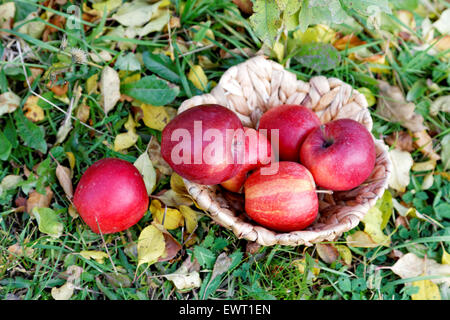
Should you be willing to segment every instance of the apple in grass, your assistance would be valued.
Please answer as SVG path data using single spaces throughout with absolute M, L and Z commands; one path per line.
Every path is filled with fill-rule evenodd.
M 372 172 L 375 164 L 376 154 L 374 142 L 372 135 L 363 125 L 356 121 L 351 119 L 339 119 L 327 123 L 313 130 L 307 137 L 302 145 L 300 152 L 300 160 L 303 165 L 309 169 L 312 174 L 317 185 L 323 188 L 336 191 L 343 191 L 352 189 L 358 186 L 366 180 Z
M 244 154 L 243 165 L 239 172 L 235 176 L 220 184 L 226 189 L 233 192 L 240 192 L 250 171 L 255 169 L 263 165 L 267 165 L 271 162 L 272 152 L 272 148 L 270 143 L 266 136 L 253 128 L 244 127 L 245 142 L 245 150 Z
M 96 233 L 108 234 L 125 230 L 137 223 L 143 217 L 147 210 L 149 205 L 149 200 L 145 184 L 141 175 L 134 165 L 124 160 L 113 158 L 105 158 L 96 162 L 87 169 L 83 174 L 76 188 L 73 201 L 74 205 L 83 221 Z
M 184 178 L 196 183 L 207 185 L 219 184 L 235 176 L 240 170 L 243 164 L 238 160 L 243 158 L 244 148 L 244 133 L 242 123 L 235 113 L 223 106 L 215 104 L 204 104 L 183 111 L 170 121 L 162 131 L 161 148 L 162 156 L 175 172 Z
M 287 232 L 301 230 L 312 224 L 318 215 L 318 198 L 316 192 L 315 183 L 312 175 L 304 166 L 296 162 L 282 161 L 278 163 L 278 169 L 275 174 L 268 175 L 264 175 L 262 170 L 265 167 L 260 167 L 249 176 L 244 185 L 245 197 L 245 210 L 248 216 L 261 225 L 276 231 Z
M 270 109 L 261 116 L 259 124 L 258 130 L 267 130 L 267 138 L 271 141 L 272 130 L 278 129 L 279 141 L 279 159 L 282 161 L 299 161 L 299 153 L 301 145 L 310 132 L 321 124 L 317 115 L 311 110 L 304 106 L 298 105 L 290 105 L 286 104 Z

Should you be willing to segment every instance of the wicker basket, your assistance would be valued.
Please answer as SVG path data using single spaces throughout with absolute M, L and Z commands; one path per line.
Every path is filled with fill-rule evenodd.
M 282 104 L 301 104 L 313 110 L 319 117 L 322 123 L 341 118 L 351 118 L 361 123 L 370 131 L 372 127 L 372 121 L 364 95 L 339 79 L 320 76 L 312 77 L 308 83 L 296 79 L 296 75 L 284 69 L 281 65 L 262 56 L 257 56 L 227 70 L 211 93 L 193 97 L 183 102 L 179 108 L 178 113 L 200 104 L 215 103 L 225 106 L 237 114 L 244 126 L 257 128 L 260 117 L 267 110 Z M 267 246 L 278 244 L 295 246 L 300 245 L 310 246 L 314 243 L 335 240 L 345 232 L 357 226 L 365 214 L 383 194 L 386 188 L 391 170 L 391 164 L 388 157 L 387 146 L 380 140 L 374 138 L 377 156 L 374 170 L 369 178 L 360 186 L 349 191 L 326 194 L 319 194 L 319 215 L 315 222 L 305 230 L 283 233 L 278 233 L 260 226 L 247 217 L 244 211 L 243 196 L 230 193 L 218 185 L 212 186 L 200 185 L 184 179 L 187 190 L 200 207 L 209 213 L 210 217 L 220 225 L 233 231 L 236 236 Z

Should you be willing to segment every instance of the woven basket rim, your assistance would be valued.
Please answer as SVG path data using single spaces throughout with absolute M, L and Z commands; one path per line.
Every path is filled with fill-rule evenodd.
M 185 100 L 178 109 L 178 113 L 197 105 L 215 103 L 225 106 L 237 114 L 244 126 L 257 127 L 260 116 L 270 108 L 283 104 L 302 104 L 313 110 L 323 123 L 339 118 L 351 118 L 363 124 L 370 132 L 373 124 L 364 95 L 355 90 L 348 84 L 338 79 L 321 76 L 312 77 L 308 82 L 297 80 L 296 76 L 279 64 L 262 56 L 256 56 L 228 69 L 211 92 Z M 352 190 L 333 194 L 333 199 L 328 199 L 332 204 L 320 209 L 318 219 L 310 226 L 303 230 L 288 232 L 276 232 L 247 219 L 242 212 L 237 212 L 222 194 L 226 191 L 219 185 L 209 186 L 197 184 L 183 178 L 187 190 L 199 207 L 209 214 L 213 221 L 230 230 L 238 237 L 267 246 L 278 244 L 295 246 L 300 245 L 310 246 L 318 242 L 335 240 L 345 232 L 355 228 L 367 212 L 383 194 L 387 187 L 392 165 L 388 156 L 388 148 L 383 141 L 373 137 L 377 154 L 375 167 L 368 182 Z

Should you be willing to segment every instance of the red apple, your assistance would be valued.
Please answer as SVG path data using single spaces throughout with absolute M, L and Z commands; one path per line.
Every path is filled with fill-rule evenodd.
M 358 186 L 362 183 L 370 176 L 375 164 L 376 152 L 373 138 L 370 132 L 361 124 L 354 120 L 348 119 L 340 119 L 329 122 L 324 125 L 317 128 L 310 133 L 304 142 L 301 148 L 300 155 L 301 163 L 307 167 L 311 172 L 317 185 L 323 188 L 338 191 L 350 190 Z
M 249 176 L 244 185 L 245 195 L 245 210 L 248 216 L 261 225 L 277 231 L 287 232 L 300 230 L 305 228 L 314 222 L 318 214 L 318 198 L 316 192 L 314 180 L 311 174 L 305 167 L 298 163 L 286 161 L 280 161 L 277 173 L 270 175 L 263 175 L 261 170 L 263 167 L 259 168 Z
M 282 161 L 299 161 L 299 152 L 301 145 L 306 137 L 312 130 L 320 125 L 320 121 L 317 115 L 312 111 L 306 107 L 299 105 L 282 105 L 271 109 L 264 113 L 260 120 L 258 130 L 265 129 L 267 130 L 267 137 L 272 143 L 272 147 L 276 148 L 272 140 L 272 130 L 277 129 L 279 130 L 279 159 Z
M 267 165 L 271 162 L 272 152 L 272 148 L 270 143 L 267 139 L 265 135 L 252 128 L 244 127 L 245 141 L 245 150 L 244 154 L 243 165 L 239 172 L 235 176 L 220 184 L 226 189 L 233 192 L 240 192 L 248 175 L 249 172 L 263 165 Z
M 236 175 L 242 167 L 240 160 L 244 151 L 244 143 L 243 126 L 237 115 L 230 110 L 220 105 L 211 104 L 197 106 L 186 110 L 179 114 L 167 124 L 162 132 L 161 151 L 162 156 L 175 172 L 181 176 L 193 182 L 206 185 L 219 184 Z
M 124 160 L 112 158 L 106 158 L 96 162 L 87 169 L 82 176 L 77 186 L 74 196 L 73 202 L 79 214 L 85 223 L 96 233 L 113 233 L 125 230 L 137 223 L 145 214 L 148 208 L 149 200 L 144 182 L 141 175 L 134 165 Z

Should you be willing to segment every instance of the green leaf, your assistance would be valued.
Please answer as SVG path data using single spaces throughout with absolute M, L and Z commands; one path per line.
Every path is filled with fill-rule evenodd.
M 213 252 L 208 249 L 205 248 L 200 246 L 196 246 L 194 249 L 194 256 L 197 260 L 201 266 L 208 268 L 212 268 L 216 259 L 216 257 Z
M 305 66 L 318 72 L 330 70 L 334 68 L 338 65 L 340 61 L 340 57 L 339 53 L 333 46 L 329 44 L 319 43 L 310 43 L 302 46 L 297 52 L 295 59 L 299 62 Z
M 264 42 L 271 46 L 278 34 L 281 24 L 280 16 L 281 12 L 276 2 L 272 0 L 256 0 L 253 4 L 253 8 L 254 14 L 249 18 L 252 26 L 257 36 Z
M 154 75 L 152 75 L 143 78 L 136 82 L 124 84 L 121 88 L 121 92 L 138 100 L 142 102 L 156 106 L 162 106 L 171 103 L 179 93 L 179 87 L 169 87 L 165 81 L 160 79 Z
M 45 139 L 45 135 L 44 128 L 35 124 L 24 116 L 22 112 L 15 112 L 14 116 L 16 123 L 17 130 L 21 138 L 26 146 L 30 147 L 39 151 L 43 153 L 47 153 L 47 145 Z
M 152 72 L 169 81 L 175 83 L 180 84 L 181 82 L 180 78 L 176 71 L 176 69 L 171 59 L 167 56 L 163 54 L 159 54 L 157 55 L 147 51 L 143 53 L 143 61 L 146 68 Z
M 115 64 L 115 68 L 116 67 L 120 70 L 133 71 L 137 71 L 141 70 L 140 62 L 139 61 L 134 53 L 130 52 L 127 55 L 121 54 L 118 58 Z
M 4 160 L 3 161 L 7 160 L 10 154 L 12 149 L 12 145 L 3 133 L 4 132 L 0 131 L 0 160 Z
M 41 208 L 35 207 L 33 210 L 33 214 L 37 220 L 40 232 L 47 234 L 54 238 L 59 238 L 62 234 L 64 228 L 59 216 L 55 211 L 49 208 Z
M 300 30 L 303 32 L 306 31 L 307 27 L 312 24 L 319 24 L 321 23 L 329 25 L 332 23 L 341 24 L 348 18 L 347 14 L 340 4 L 339 0 L 303 0 L 299 15 Z
M 346 8 L 355 10 L 359 14 L 363 16 L 369 16 L 375 14 L 379 12 L 383 12 L 388 14 L 392 14 L 388 0 L 341 0 Z M 397 0 L 396 1 L 392 1 L 392 3 L 396 3 L 400 1 Z

